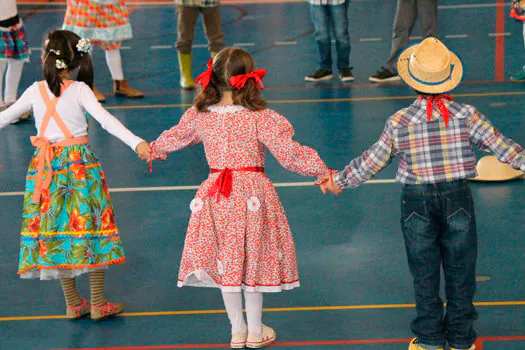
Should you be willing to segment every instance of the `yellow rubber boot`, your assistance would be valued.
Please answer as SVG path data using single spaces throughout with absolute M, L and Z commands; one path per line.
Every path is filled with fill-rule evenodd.
M 181 78 L 180 79 L 180 86 L 185 90 L 191 90 L 195 89 L 195 83 L 193 79 L 192 72 L 192 58 L 191 54 L 183 54 L 179 52 L 178 56 L 180 73 Z

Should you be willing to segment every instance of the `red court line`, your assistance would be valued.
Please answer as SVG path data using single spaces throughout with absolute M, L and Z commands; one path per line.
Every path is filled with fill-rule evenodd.
M 348 345 L 371 344 L 381 344 L 404 343 L 408 343 L 412 338 L 394 338 L 390 339 L 378 339 L 346 340 L 309 341 L 297 342 L 276 342 L 269 346 L 274 347 L 280 346 L 285 347 L 325 346 L 328 345 Z M 71 350 L 75 349 L 90 350 L 146 350 L 169 349 L 193 349 L 216 348 L 229 348 L 229 344 L 183 344 L 179 345 L 142 346 L 107 347 L 101 348 L 76 348 L 54 349 L 55 350 Z M 525 336 L 491 336 L 487 337 L 479 337 L 475 344 L 477 350 L 482 350 L 483 344 L 484 342 L 495 341 L 525 341 Z
M 504 70 L 505 63 L 504 56 L 505 52 L 504 47 L 505 36 L 503 34 L 505 31 L 505 0 L 497 0 L 496 14 L 495 33 L 500 35 L 495 37 L 495 81 L 504 81 L 505 68 Z

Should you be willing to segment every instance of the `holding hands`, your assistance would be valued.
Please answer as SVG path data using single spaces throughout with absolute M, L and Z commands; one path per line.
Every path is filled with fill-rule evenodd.
M 331 170 L 330 173 L 326 175 L 322 178 L 322 181 L 319 186 L 324 195 L 328 192 L 332 193 L 333 195 L 337 195 L 341 194 L 342 190 L 338 185 L 334 183 L 333 178 L 333 173 Z
M 136 152 L 141 160 L 148 161 L 149 161 L 150 157 L 151 151 L 149 144 L 145 141 L 142 141 L 142 142 L 138 144 L 136 148 Z

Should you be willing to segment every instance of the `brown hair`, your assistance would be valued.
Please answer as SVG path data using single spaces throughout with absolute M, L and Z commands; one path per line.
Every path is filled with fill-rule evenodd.
M 77 80 L 86 83 L 91 89 L 93 86 L 93 68 L 90 54 L 86 52 L 80 52 L 76 47 L 81 38 L 75 33 L 65 30 L 56 30 L 47 34 L 47 37 L 43 45 L 43 70 L 44 76 L 48 84 L 49 88 L 56 97 L 60 97 L 61 93 L 61 86 L 62 82 L 61 72 L 65 70 L 72 71 L 78 69 Z M 61 60 L 68 67 L 65 69 L 57 68 L 57 60 Z
M 447 93 L 444 92 L 442 93 L 426 93 L 419 91 L 415 89 L 412 90 L 416 93 L 416 95 L 426 98 L 434 97 L 439 96 Z
M 206 89 L 201 91 L 194 101 L 194 107 L 200 112 L 207 112 L 209 106 L 216 104 L 222 99 L 222 91 L 232 91 L 232 97 L 235 105 L 240 105 L 252 111 L 256 111 L 263 110 L 267 104 L 258 88 L 254 79 L 249 79 L 243 88 L 239 90 L 232 88 L 228 80 L 233 76 L 250 73 L 255 69 L 255 64 L 250 54 L 244 50 L 237 48 L 225 48 L 219 52 L 213 61 L 213 72 L 209 84 Z

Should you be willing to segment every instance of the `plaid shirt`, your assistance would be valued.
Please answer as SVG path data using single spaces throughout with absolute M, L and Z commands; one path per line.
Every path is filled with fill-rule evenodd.
M 220 4 L 220 0 L 175 0 L 175 5 L 179 6 L 196 7 L 214 7 L 219 5 Z
M 315 5 L 319 6 L 320 5 L 332 5 L 330 6 L 336 5 L 340 5 L 351 1 L 349 0 L 307 0 L 307 2 L 311 5 Z
M 412 105 L 399 111 L 389 118 L 380 139 L 368 150 L 354 160 L 333 178 L 340 188 L 354 188 L 369 179 L 389 164 L 393 157 L 399 157 L 399 166 L 396 178 L 399 183 L 410 184 L 437 183 L 476 177 L 476 161 L 473 144 L 483 150 L 489 150 L 496 154 L 500 161 L 508 164 L 513 168 L 525 171 L 525 152 L 521 146 L 501 134 L 484 115 L 472 106 L 443 100 L 450 113 L 449 125 L 447 129 L 438 109 L 434 106 L 430 123 L 428 122 L 426 108 L 427 100 L 419 97 Z

